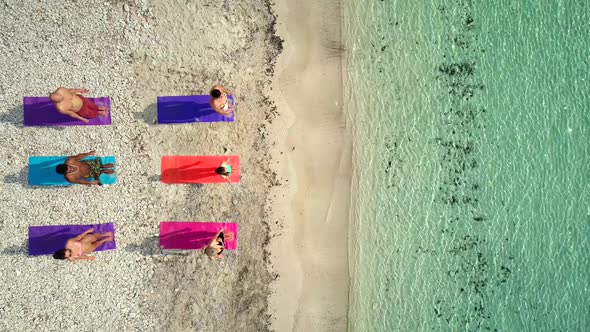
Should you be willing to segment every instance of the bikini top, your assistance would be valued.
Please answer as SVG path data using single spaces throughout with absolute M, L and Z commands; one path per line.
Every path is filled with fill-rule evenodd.
M 83 247 L 80 241 L 77 241 L 73 243 L 76 244 L 79 246 L 79 250 L 78 254 L 72 255 L 77 258 L 78 257 L 82 256 L 83 254 L 83 249 L 82 249 Z
M 225 104 L 220 108 L 225 112 L 227 112 L 228 108 L 229 108 L 228 99 L 226 93 L 221 94 L 226 98 Z

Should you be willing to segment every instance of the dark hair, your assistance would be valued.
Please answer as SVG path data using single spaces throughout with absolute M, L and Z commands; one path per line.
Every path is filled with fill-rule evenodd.
M 210 95 L 214 98 L 219 98 L 221 95 L 222 94 L 220 90 L 218 89 L 213 89 L 212 91 L 211 89 Z
M 62 174 L 62 175 L 66 174 L 68 167 L 64 164 L 60 164 L 56 166 L 56 169 L 55 169 L 58 174 Z
M 221 166 L 217 168 L 216 168 L 215 172 L 220 175 L 223 175 L 226 176 L 230 174 L 228 173 L 226 167 Z
M 211 257 L 216 255 L 215 250 L 216 249 L 210 246 L 207 246 L 204 251 L 204 252 L 207 256 Z
M 67 250 L 67 249 L 64 248 L 57 251 L 53 254 L 53 258 L 55 259 L 59 259 L 64 260 L 65 258 L 65 254 Z

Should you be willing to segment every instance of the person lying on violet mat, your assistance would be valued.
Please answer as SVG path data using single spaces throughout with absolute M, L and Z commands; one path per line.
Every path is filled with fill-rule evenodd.
M 204 248 L 204 253 L 210 258 L 208 259 L 214 260 L 223 259 L 224 255 L 222 254 L 224 249 L 225 241 L 230 241 L 234 239 L 234 234 L 231 232 L 225 232 L 223 227 L 212 239 L 205 249 Z
M 220 85 L 215 85 L 210 92 L 211 99 L 209 103 L 215 112 L 219 113 L 227 117 L 231 116 L 234 109 L 233 103 L 227 96 L 232 94 L 232 92 L 226 88 Z
M 61 87 L 54 92 L 50 94 L 49 98 L 54 104 L 59 113 L 67 115 L 71 117 L 82 121 L 88 124 L 89 120 L 98 116 L 108 116 L 108 109 L 103 106 L 99 107 L 95 103 L 81 95 L 83 93 L 88 93 L 88 89 L 69 89 Z
M 76 155 L 67 158 L 64 164 L 56 165 L 56 171 L 58 174 L 62 174 L 69 183 L 74 183 L 88 185 L 96 184 L 101 185 L 99 177 L 101 173 L 108 174 L 114 174 L 114 164 L 110 163 L 102 165 L 98 157 L 91 160 L 80 160 L 86 157 L 93 155 L 96 155 L 95 151 L 89 151 L 91 152 Z M 88 178 L 94 178 L 94 181 L 87 181 Z
M 232 171 L 231 166 L 228 162 L 229 162 L 229 159 L 220 164 L 214 171 L 229 183 L 231 183 L 231 181 L 229 177 Z
M 96 256 L 86 256 L 95 251 L 102 243 L 113 241 L 113 236 L 112 232 L 102 233 L 94 233 L 94 228 L 91 228 L 78 236 L 68 240 L 67 241 L 64 248 L 57 251 L 53 254 L 54 259 L 59 259 L 63 260 L 66 259 L 70 261 L 79 260 L 95 260 Z

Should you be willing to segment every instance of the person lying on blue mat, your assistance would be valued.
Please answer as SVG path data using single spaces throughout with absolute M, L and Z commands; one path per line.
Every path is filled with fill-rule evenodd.
M 99 178 L 100 174 L 114 174 L 114 164 L 110 163 L 102 165 L 99 158 L 88 160 L 81 160 L 84 158 L 97 155 L 94 150 L 89 152 L 76 155 L 67 158 L 64 164 L 56 165 L 56 171 L 58 174 L 62 174 L 69 183 L 74 183 L 87 185 L 91 185 L 95 184 L 102 185 Z M 94 181 L 88 181 L 89 177 L 95 179 Z

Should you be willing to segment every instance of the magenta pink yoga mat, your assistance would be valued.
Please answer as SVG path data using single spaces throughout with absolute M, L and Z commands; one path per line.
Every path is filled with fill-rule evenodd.
M 221 228 L 224 228 L 226 232 L 234 232 L 234 240 L 231 241 L 225 240 L 225 249 L 234 251 L 237 247 L 237 223 L 198 222 L 160 222 L 160 248 L 165 249 L 196 250 L 203 249 Z

